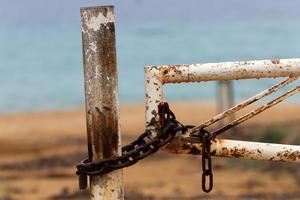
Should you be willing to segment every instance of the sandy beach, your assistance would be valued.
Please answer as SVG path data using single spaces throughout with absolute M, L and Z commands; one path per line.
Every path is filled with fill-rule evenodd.
M 22 114 L 0 115 L 0 199 L 27 199 L 31 200 L 40 199 L 87 199 L 87 191 L 78 191 L 78 183 L 75 174 L 75 164 L 86 156 L 86 141 L 85 112 L 83 108 L 79 109 Z M 179 155 L 160 152 L 134 166 L 124 169 L 125 191 L 127 199 L 284 199 L 300 199 L 300 177 L 299 166 L 295 164 L 248 161 L 241 161 L 237 159 L 213 158 L 214 176 L 214 191 L 207 195 L 201 191 L 201 161 L 200 156 Z M 229 138 L 262 141 L 269 140 L 292 144 L 300 144 L 300 105 L 284 104 L 269 110 L 237 128 L 233 136 L 230 132 L 223 137 Z M 140 104 L 129 104 L 121 105 L 121 116 L 122 138 L 123 145 L 128 143 L 144 131 L 144 105 Z M 179 121 L 190 124 L 198 124 L 216 114 L 216 107 L 213 103 L 193 102 L 186 103 L 170 102 L 171 107 L 176 114 Z

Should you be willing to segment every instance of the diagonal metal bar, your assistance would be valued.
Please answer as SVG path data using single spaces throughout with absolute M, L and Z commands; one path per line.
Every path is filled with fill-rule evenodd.
M 243 122 L 244 122 L 249 119 L 270 108 L 274 106 L 283 101 L 289 97 L 292 96 L 300 91 L 300 86 L 298 86 L 292 89 L 280 96 L 264 105 L 259 107 L 252 111 L 235 120 L 219 129 L 213 132 L 212 131 L 213 136 L 216 136 L 231 128 L 232 128 Z
M 206 127 L 211 125 L 216 122 L 236 112 L 253 103 L 263 98 L 264 97 L 269 95 L 275 92 L 289 84 L 298 79 L 298 77 L 290 77 L 285 80 L 277 84 L 272 87 L 267 89 L 256 95 L 246 100 L 231 108 L 226 111 L 223 112 L 208 120 L 197 126 L 192 129 L 191 128 L 191 132 L 198 131 Z

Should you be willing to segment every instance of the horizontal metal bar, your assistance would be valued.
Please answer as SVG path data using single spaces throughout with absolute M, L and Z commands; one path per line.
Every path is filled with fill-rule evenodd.
M 145 86 L 146 94 L 145 92 L 146 114 L 146 125 L 149 125 L 152 120 L 158 120 L 157 109 L 158 104 L 163 101 L 163 84 L 170 83 L 195 82 L 223 80 L 230 80 L 258 78 L 292 77 L 300 76 L 300 59 L 280 59 L 275 60 L 245 61 L 234 62 L 214 63 L 182 65 L 173 65 L 151 66 L 145 67 Z
M 275 60 L 244 61 L 233 62 L 213 63 L 200 64 L 178 65 L 151 66 L 147 67 L 156 74 L 160 74 L 160 78 L 163 83 L 199 82 L 204 81 L 231 80 L 257 78 L 283 77 L 292 76 L 300 76 L 300 59 L 277 59 Z
M 296 163 L 300 163 L 300 146 L 294 145 L 279 144 L 275 144 L 255 142 L 244 141 L 232 140 L 214 139 L 211 144 L 211 154 L 214 156 L 226 157 L 247 159 L 252 160 L 260 160 L 279 161 Z M 202 153 L 202 144 L 198 138 L 194 138 L 184 137 L 178 136 L 172 141 L 164 147 L 164 150 L 168 152 L 180 154 L 190 154 L 197 155 Z

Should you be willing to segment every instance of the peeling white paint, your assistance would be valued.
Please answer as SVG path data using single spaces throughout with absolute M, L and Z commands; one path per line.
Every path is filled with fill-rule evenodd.
M 88 80 L 86 85 L 88 86 L 87 89 L 87 93 L 90 95 L 92 91 L 92 87 L 91 80 Z
M 90 62 L 90 61 L 92 57 L 92 56 L 89 52 L 88 54 L 89 51 L 88 50 L 86 51 L 87 57 L 87 61 Z
M 99 67 L 100 69 L 99 65 L 96 65 L 95 70 L 95 78 L 101 77 L 100 76 Z
M 89 50 L 90 48 L 92 52 L 93 51 L 95 54 L 97 50 L 97 47 L 96 42 L 92 42 L 88 44 L 90 45 Z
M 113 11 L 110 9 L 107 10 L 107 14 L 105 17 L 102 12 L 99 12 L 98 16 L 93 16 L 89 19 L 88 20 L 88 15 L 87 11 L 83 11 L 82 13 L 83 17 L 86 21 L 87 22 L 86 24 L 88 29 L 92 29 L 94 31 L 99 31 L 101 27 L 101 25 L 107 25 L 107 23 L 114 22 L 115 20 Z M 82 25 L 82 29 L 84 33 L 84 29 Z
M 112 172 L 111 172 L 102 176 L 96 176 L 92 178 L 91 182 L 91 186 L 93 189 L 93 196 L 91 196 L 91 200 L 117 200 L 122 198 L 123 194 L 123 187 L 120 187 L 120 185 L 123 185 L 122 175 L 123 176 L 122 170 L 117 170 Z
M 106 48 L 104 44 L 107 41 L 100 41 L 108 34 L 112 34 L 115 38 L 114 31 L 108 30 L 111 25 L 107 23 L 114 23 L 114 15 L 113 6 L 96 6 L 98 7 L 81 8 L 81 27 L 83 38 L 84 62 L 85 72 L 86 106 L 88 111 L 95 109 L 100 109 L 100 113 L 104 112 L 103 107 L 106 106 L 112 107 L 117 112 L 118 134 L 118 148 L 113 150 L 118 150 L 119 156 L 121 153 L 121 140 L 119 118 L 119 107 L 113 107 L 118 104 L 117 85 L 114 78 L 105 77 L 103 71 L 104 67 L 100 59 L 116 59 L 112 56 L 105 58 L 99 58 L 99 49 Z M 90 180 L 90 194 L 92 200 L 124 200 L 122 170 L 118 170 L 107 174 L 103 176 L 92 176 Z M 99 155 L 92 157 L 97 160 L 103 156 L 95 147 L 94 144 L 89 147 L 95 155 Z M 87 113 L 87 126 L 90 127 L 93 122 L 92 116 Z M 115 52 L 115 47 L 112 46 L 107 48 L 107 55 L 111 51 Z M 107 102 L 108 96 L 112 95 L 112 92 L 114 96 L 110 102 Z M 93 135 L 99 133 L 93 133 L 91 128 L 89 134 L 93 141 Z M 117 74 L 110 73 L 111 77 Z M 112 89 L 112 91 L 108 90 Z
M 151 68 L 147 67 L 143 70 L 145 70 L 145 88 L 146 92 L 145 96 L 146 108 L 146 126 L 150 123 L 153 117 L 157 117 L 157 116 L 153 114 L 153 112 L 158 113 L 157 109 L 159 102 L 163 102 L 163 83 L 159 70 L 155 68 Z

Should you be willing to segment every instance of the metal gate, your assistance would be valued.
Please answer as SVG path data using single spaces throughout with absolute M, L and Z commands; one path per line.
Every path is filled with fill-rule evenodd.
M 199 125 L 197 129 L 205 128 L 210 125 L 249 105 L 295 81 L 300 74 L 300 59 L 284 59 L 280 60 L 243 61 L 235 62 L 213 63 L 202 64 L 151 66 L 145 68 L 145 82 L 146 122 L 147 126 L 153 119 L 159 121 L 158 110 L 158 104 L 163 102 L 163 85 L 165 84 L 226 80 L 254 79 L 265 78 L 288 77 L 286 80 L 244 101 L 239 104 Z M 292 145 L 275 144 L 229 140 L 216 139 L 212 141 L 212 146 L 211 150 L 213 155 L 227 157 L 233 157 L 257 160 L 264 160 L 294 162 L 300 163 L 300 146 Z M 190 140 L 188 136 L 177 137 L 177 138 L 164 148 L 168 152 L 188 154 L 195 154 L 195 149 L 197 149 L 197 154 L 201 154 L 201 142 L 194 139 Z M 264 105 L 233 121 L 229 124 L 216 131 L 224 131 L 250 118 L 279 103 L 300 91 L 300 85 L 296 87 L 277 98 Z
M 81 8 L 82 35 L 86 109 L 88 149 L 89 158 L 77 164 L 77 175 L 79 175 L 81 188 L 87 188 L 87 176 L 90 176 L 90 187 L 91 199 L 120 200 L 124 198 L 122 172 L 121 168 L 132 165 L 138 161 L 155 152 L 161 147 L 168 152 L 190 154 L 202 154 L 203 170 L 202 183 L 208 178 L 212 180 L 210 155 L 260 160 L 282 161 L 300 163 L 300 146 L 292 145 L 274 144 L 218 139 L 214 137 L 219 134 L 274 106 L 300 91 L 300 87 L 297 86 L 287 92 L 211 133 L 211 137 L 206 141 L 198 137 L 193 137 L 193 133 L 201 131 L 212 124 L 278 90 L 296 80 L 300 73 L 300 59 L 293 59 L 235 62 L 163 66 L 150 66 L 145 68 L 146 132 L 131 144 L 121 148 L 121 136 L 119 121 L 119 112 L 115 39 L 115 23 L 113 6 Z M 185 133 L 181 135 L 174 129 L 160 132 L 164 134 L 156 133 L 158 129 L 153 125 L 160 122 L 165 114 L 160 111 L 159 106 L 164 105 L 163 96 L 163 85 L 171 83 L 198 82 L 224 80 L 270 78 L 287 77 L 287 79 L 225 111 L 197 126 L 188 128 L 183 126 L 173 117 L 169 122 L 177 125 Z M 211 191 L 211 184 L 207 189 L 204 185 L 204 191 Z M 159 136 L 151 139 L 151 132 Z M 167 115 L 173 114 L 169 109 Z M 145 140 L 148 136 L 150 143 Z M 210 169 L 205 169 L 207 164 Z

